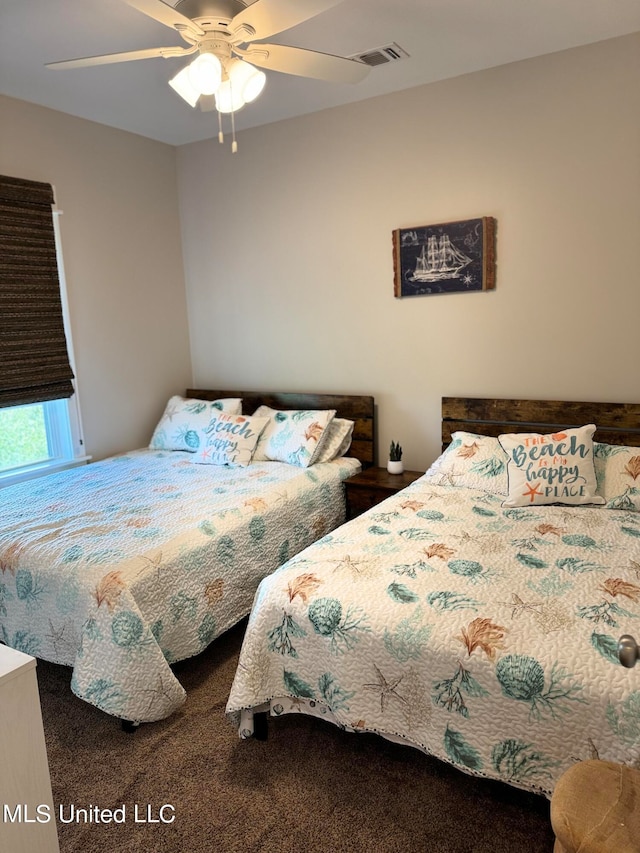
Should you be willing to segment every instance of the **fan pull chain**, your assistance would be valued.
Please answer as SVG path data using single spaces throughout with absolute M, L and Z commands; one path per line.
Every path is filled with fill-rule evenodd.
M 232 144 L 231 149 L 232 153 L 237 153 L 237 147 L 238 149 L 235 133 L 235 112 L 233 106 L 233 84 L 231 80 L 229 80 L 230 91 L 231 97 L 231 113 L 232 135 Z
M 232 134 L 232 148 L 231 146 L 232 153 L 237 153 L 238 148 L 236 139 L 235 134 L 235 124 L 234 113 L 233 108 L 231 112 Z
M 222 119 L 220 111 L 218 109 L 218 120 L 219 126 L 218 139 L 220 144 L 224 143 L 224 138 L 222 128 Z

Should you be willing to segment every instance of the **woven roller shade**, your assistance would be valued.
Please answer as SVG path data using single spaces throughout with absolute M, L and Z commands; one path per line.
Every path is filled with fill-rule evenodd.
M 69 359 L 64 327 L 57 263 L 52 206 L 54 201 L 53 188 L 48 184 L 4 176 L 0 176 L 0 407 L 47 401 L 71 396 L 74 391 L 72 383 L 73 375 Z

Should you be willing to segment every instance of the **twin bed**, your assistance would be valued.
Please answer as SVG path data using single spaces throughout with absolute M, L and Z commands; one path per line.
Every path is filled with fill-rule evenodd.
M 595 757 L 636 765 L 640 762 L 640 672 L 621 668 L 617 656 L 617 637 L 638 629 L 640 598 L 640 406 L 444 398 L 442 448 L 448 448 L 426 474 L 404 490 L 317 541 L 259 584 L 226 711 L 243 737 L 250 737 L 268 714 L 301 713 L 323 718 L 351 732 L 372 732 L 422 750 L 469 772 L 549 796 L 560 774 L 577 760 Z M 550 433 L 564 451 L 569 427 L 596 423 L 593 461 L 603 505 L 529 505 L 503 506 L 508 490 L 507 457 L 496 437 L 506 433 Z
M 185 442 L 158 441 L 156 432 L 151 447 L 120 455 L 90 465 L 0 490 L 0 641 L 34 656 L 74 668 L 70 687 L 77 696 L 129 724 L 162 719 L 178 709 L 186 696 L 170 665 L 199 653 L 215 638 L 248 614 L 258 582 L 300 550 L 345 521 L 345 501 L 342 480 L 373 460 L 373 398 L 365 396 L 260 393 L 187 389 L 187 400 L 242 399 L 243 414 L 251 415 L 260 404 L 279 409 L 336 410 L 336 416 L 355 422 L 350 453 L 360 456 L 302 467 L 278 461 L 253 462 L 244 468 L 195 463 L 192 450 L 166 450 L 165 446 L 189 447 L 190 433 L 175 428 L 178 421 L 169 405 L 163 423 Z
M 617 637 L 638 631 L 640 598 L 640 405 L 443 398 L 442 457 L 414 484 L 345 525 L 343 480 L 374 460 L 373 397 L 265 394 L 187 389 L 187 396 L 207 400 L 238 396 L 247 415 L 263 404 L 276 409 L 333 409 L 356 423 L 348 456 L 302 468 L 282 462 L 255 461 L 243 468 L 192 465 L 187 451 L 139 450 L 76 470 L 0 491 L 0 640 L 38 657 L 73 667 L 72 690 L 83 699 L 126 721 L 156 721 L 174 712 L 186 697 L 170 666 L 197 653 L 251 611 L 227 712 L 242 737 L 250 737 L 268 715 L 300 713 L 322 718 L 352 732 L 373 732 L 431 754 L 466 771 L 549 796 L 560 774 L 575 761 L 596 756 L 629 764 L 640 763 L 640 670 L 624 670 L 617 659 Z M 560 442 L 568 428 L 595 423 L 593 459 L 601 505 L 504 505 L 508 490 L 507 457 L 496 437 L 508 433 L 550 433 Z

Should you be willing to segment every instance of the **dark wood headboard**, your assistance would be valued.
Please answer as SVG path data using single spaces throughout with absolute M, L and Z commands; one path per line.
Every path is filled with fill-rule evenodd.
M 364 467 L 370 467 L 375 461 L 374 396 L 360 395 L 268 392 L 264 391 L 248 391 L 197 389 L 186 389 L 186 396 L 202 399 L 211 400 L 229 397 L 242 397 L 243 413 L 250 415 L 261 405 L 266 405 L 272 408 L 285 410 L 294 409 L 336 409 L 336 416 L 354 421 L 353 439 L 348 455 L 357 458 Z
M 461 430 L 487 435 L 497 436 L 502 433 L 523 432 L 547 433 L 591 423 L 598 427 L 593 440 L 605 443 L 640 447 L 640 404 L 550 401 L 540 400 L 517 400 L 482 398 L 442 397 L 442 439 L 443 449 L 450 443 L 452 433 Z

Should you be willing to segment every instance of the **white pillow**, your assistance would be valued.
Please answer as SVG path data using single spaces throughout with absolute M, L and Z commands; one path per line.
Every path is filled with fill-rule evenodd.
M 247 467 L 251 462 L 254 451 L 261 433 L 268 423 L 269 418 L 251 417 L 244 415 L 233 415 L 221 412 L 212 417 L 209 424 L 201 431 L 199 449 L 190 460 L 197 464 L 224 465 L 231 467 Z
M 329 462 L 346 455 L 351 444 L 354 425 L 354 421 L 334 417 L 329 423 L 324 432 L 318 452 L 317 456 L 314 461 L 314 464 L 322 462 Z
M 604 498 L 607 508 L 620 509 L 632 512 L 640 512 L 640 447 L 594 443 L 595 468 L 598 491 Z
M 430 467 L 425 474 L 425 478 L 437 485 L 450 485 L 473 489 L 478 489 L 496 494 L 507 495 L 508 488 L 507 477 L 507 457 L 497 438 L 492 436 L 485 436 L 464 431 L 457 431 L 452 434 L 451 442 L 443 453 Z
M 582 505 L 587 504 L 604 504 L 604 499 L 596 494 L 596 482 L 592 438 L 596 428 L 593 423 L 582 427 L 564 430 L 551 434 L 526 433 L 504 434 L 499 436 L 499 441 L 508 456 L 508 497 L 502 505 L 508 507 L 554 504 Z
M 315 463 L 321 445 L 321 440 L 328 425 L 335 416 L 336 410 L 274 410 L 267 406 L 260 406 L 253 415 L 261 417 L 267 416 L 269 421 L 260 438 L 254 454 L 255 462 L 268 460 L 285 462 L 305 468 Z
M 238 398 L 229 398 L 210 401 L 176 395 L 170 398 L 163 414 L 154 431 L 149 445 L 150 449 L 167 450 L 175 450 L 195 452 L 199 449 L 201 438 L 199 434 L 209 423 L 213 414 L 222 411 L 234 414 L 241 414 L 242 400 Z

